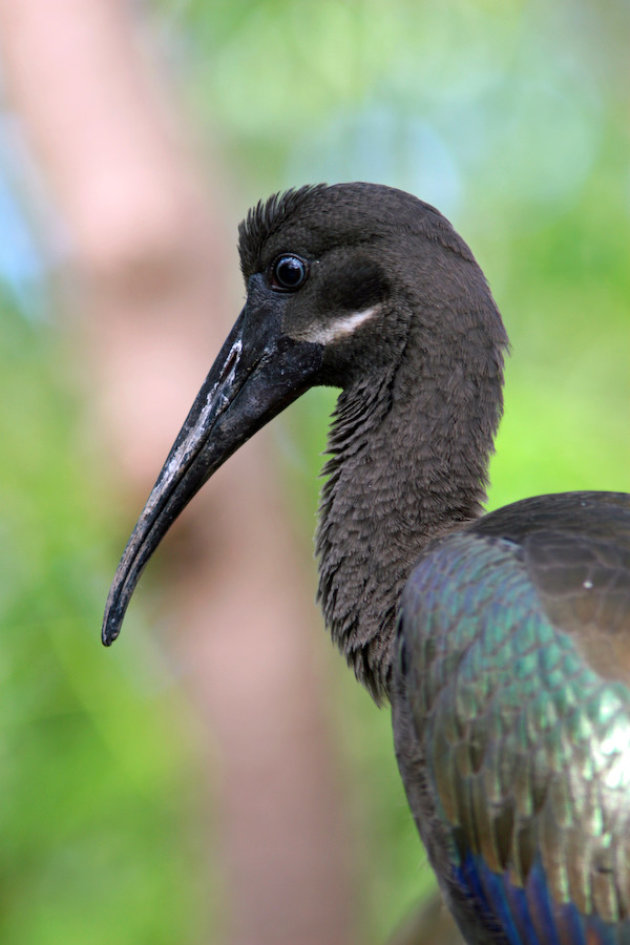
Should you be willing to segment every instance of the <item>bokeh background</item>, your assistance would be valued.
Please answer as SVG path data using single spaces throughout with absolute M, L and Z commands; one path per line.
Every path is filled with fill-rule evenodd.
M 431 895 L 432 883 L 397 779 L 386 710 L 377 711 L 332 651 L 313 603 L 315 576 L 311 539 L 331 392 L 312 392 L 228 464 L 184 517 L 147 573 L 118 645 L 106 653 L 98 643 L 102 607 L 118 555 L 189 404 L 243 299 L 235 247 L 236 226 L 251 203 L 273 191 L 306 182 L 366 179 L 406 188 L 442 209 L 470 243 L 490 281 L 512 340 L 505 411 L 492 468 L 491 507 L 538 492 L 597 488 L 630 491 L 630 9 L 624 0 L 447 0 L 438 4 L 412 2 L 247 0 L 127 0 L 0 0 L 0 941 L 17 945 L 202 945 L 289 945 L 435 941 L 434 933 L 404 930 L 404 923 Z

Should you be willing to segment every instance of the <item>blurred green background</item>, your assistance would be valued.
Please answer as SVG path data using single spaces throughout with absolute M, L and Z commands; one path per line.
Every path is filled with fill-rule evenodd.
M 512 339 L 504 414 L 492 471 L 491 507 L 537 492 L 592 488 L 630 490 L 630 170 L 628 78 L 628 6 L 625 2 L 452 0 L 437 4 L 406 2 L 291 3 L 284 0 L 162 0 L 149 12 L 192 120 L 226 158 L 243 211 L 262 194 L 307 181 L 376 180 L 410 190 L 444 211 L 472 247 L 490 282 Z M 22 945 L 58 943 L 99 945 L 192 943 L 208 895 L 195 877 L 200 851 L 190 819 L 190 711 L 173 685 L 148 634 L 129 637 L 126 649 L 103 658 L 94 641 L 117 547 L 126 526 L 112 512 L 114 496 L 81 426 L 81 410 L 67 377 L 67 350 L 58 340 L 49 302 L 51 261 L 40 249 L 15 199 L 17 167 L 4 155 L 0 188 L 0 494 L 0 942 Z M 363 693 L 340 677 L 331 681 L 335 711 L 346 713 L 342 747 L 356 770 L 358 818 L 365 825 L 369 854 L 359 868 L 365 909 L 363 942 L 377 943 L 392 929 L 429 879 L 393 767 L 388 712 L 374 716 Z M 279 454 L 307 537 L 312 525 L 330 393 L 312 392 L 275 425 Z

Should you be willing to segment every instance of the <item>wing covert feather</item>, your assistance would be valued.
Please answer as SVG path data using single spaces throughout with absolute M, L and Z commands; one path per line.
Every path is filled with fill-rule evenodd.
M 419 821 L 431 809 L 433 821 L 420 829 L 444 882 L 461 897 L 481 902 L 479 921 L 488 932 L 487 915 L 494 916 L 502 929 L 489 939 L 516 945 L 578 942 L 630 945 L 630 672 L 625 672 L 622 657 L 627 652 L 630 605 L 630 501 L 620 505 L 595 497 L 560 498 L 563 509 L 539 518 L 522 502 L 436 543 L 413 571 L 401 604 L 399 688 L 407 702 L 416 750 L 423 759 L 427 803 L 414 812 Z M 571 524 L 576 501 L 598 511 L 586 536 Z M 619 659 L 601 659 L 602 640 L 620 640 Z M 584 593 L 594 590 L 595 607 L 587 608 L 579 603 Z M 399 760 L 411 748 L 397 738 Z M 622 520 L 618 542 L 610 522 Z M 544 521 L 544 527 L 531 527 L 532 518 Z M 598 640 L 589 647 L 589 632 Z

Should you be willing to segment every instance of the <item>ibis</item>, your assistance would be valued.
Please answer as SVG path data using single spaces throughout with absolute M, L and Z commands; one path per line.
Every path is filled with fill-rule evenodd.
M 485 515 L 488 463 L 501 413 L 506 331 L 484 276 L 467 244 L 437 210 L 406 192 L 373 183 L 308 186 L 276 195 L 252 208 L 239 230 L 239 252 L 248 298 L 180 430 L 121 559 L 109 596 L 103 626 L 103 643 L 114 642 L 139 575 L 169 526 L 216 469 L 253 434 L 314 384 L 341 389 L 331 423 L 316 541 L 319 575 L 318 597 L 332 638 L 376 702 L 391 704 L 396 757 L 413 816 L 444 897 L 467 943 L 481 945 L 630 945 L 630 494 L 591 491 L 544 495 L 525 499 Z

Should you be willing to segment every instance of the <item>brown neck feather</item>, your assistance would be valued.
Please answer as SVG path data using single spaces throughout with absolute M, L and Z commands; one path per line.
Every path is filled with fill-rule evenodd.
M 365 379 L 340 393 L 327 446 L 331 457 L 324 470 L 329 475 L 322 493 L 316 545 L 320 571 L 318 596 L 334 641 L 378 703 L 389 695 L 392 666 L 391 648 L 398 604 L 404 584 L 429 541 L 479 516 L 484 502 L 488 463 L 502 407 L 502 352 L 507 340 L 495 308 L 494 331 L 464 333 L 460 328 L 432 351 L 427 339 L 410 337 L 399 364 L 379 377 Z

